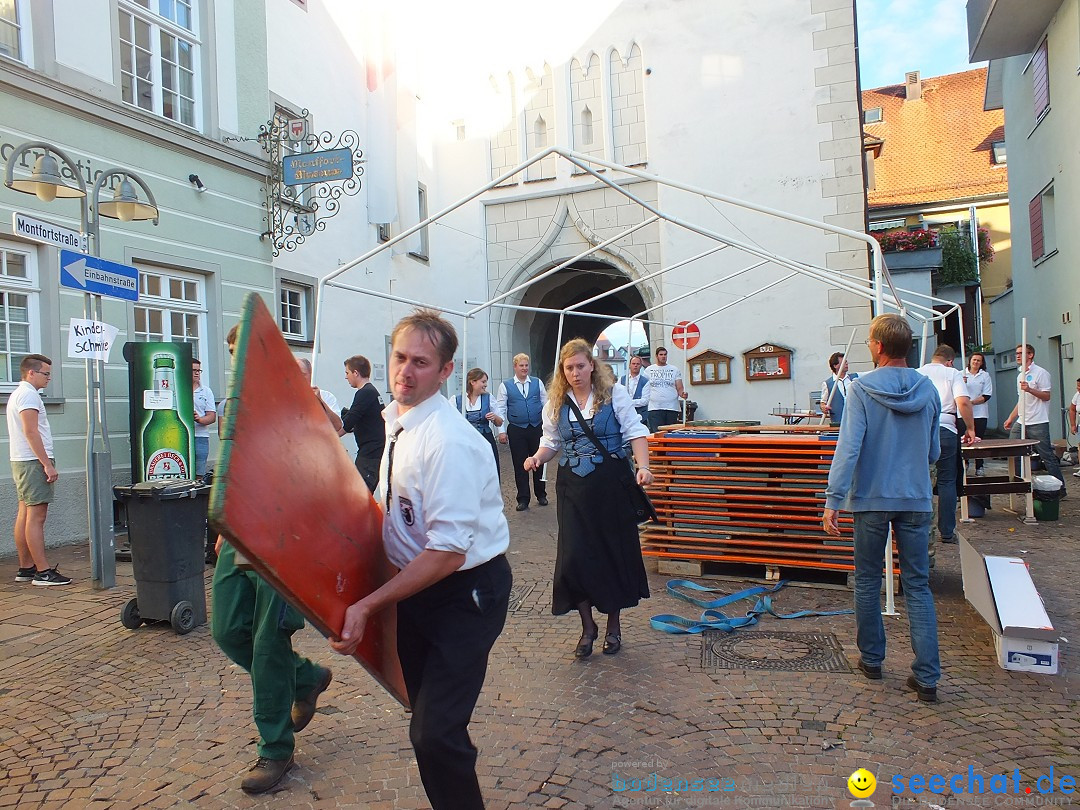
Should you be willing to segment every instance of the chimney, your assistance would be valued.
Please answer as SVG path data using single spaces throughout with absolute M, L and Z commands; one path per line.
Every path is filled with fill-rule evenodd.
M 905 74 L 905 96 L 906 100 L 917 100 L 921 98 L 922 90 L 920 75 L 920 71 L 913 71 Z

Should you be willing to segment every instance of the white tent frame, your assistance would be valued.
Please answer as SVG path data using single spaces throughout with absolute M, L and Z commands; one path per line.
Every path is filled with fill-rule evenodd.
M 540 152 L 434 214 L 320 278 L 317 291 L 312 365 L 314 374 L 320 354 L 323 297 L 327 286 L 406 304 L 434 309 L 463 318 L 462 357 L 468 357 L 469 321 L 492 307 L 559 315 L 557 347 L 561 345 L 566 313 L 610 321 L 613 316 L 579 311 L 581 307 L 621 291 L 632 288 L 731 246 L 761 260 L 669 300 L 662 300 L 626 319 L 659 326 L 675 326 L 671 322 L 645 317 L 657 310 L 768 263 L 792 271 L 788 274 L 692 319 L 696 322 L 704 320 L 801 274 L 870 301 L 875 315 L 889 308 L 922 324 L 922 349 L 924 362 L 929 324 L 956 312 L 963 330 L 961 305 L 934 296 L 895 288 L 878 242 L 870 235 L 671 180 L 598 158 L 553 146 Z M 553 154 L 640 206 L 649 216 L 566 260 L 484 302 L 464 302 L 468 309 L 460 310 L 344 283 L 339 277 L 426 228 Z M 873 279 L 865 279 L 785 257 L 739 239 L 694 224 L 660 210 L 611 178 L 616 175 L 638 178 L 742 209 L 861 241 L 871 248 Z M 663 220 L 718 243 L 709 249 L 562 310 L 503 303 L 506 299 L 645 227 Z M 892 575 L 886 577 L 886 615 L 896 615 Z M 935 311 L 932 306 L 901 298 L 900 293 L 950 306 L 943 312 Z M 885 561 L 892 560 L 891 538 L 887 545 Z M 463 410 L 465 406 L 466 381 L 462 373 Z M 683 369 L 687 366 L 687 349 L 683 343 Z

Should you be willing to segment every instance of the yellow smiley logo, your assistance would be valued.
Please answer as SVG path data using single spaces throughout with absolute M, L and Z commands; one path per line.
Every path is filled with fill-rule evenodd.
M 859 799 L 866 798 L 872 795 L 876 788 L 876 780 L 873 774 L 864 768 L 861 768 L 850 775 L 847 782 L 849 791 L 853 797 Z

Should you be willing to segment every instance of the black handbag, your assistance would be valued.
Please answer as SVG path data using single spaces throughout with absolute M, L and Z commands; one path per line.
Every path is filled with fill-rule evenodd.
M 609 456 L 615 466 L 618 481 L 625 491 L 628 502 L 638 524 L 659 520 L 657 512 L 644 488 L 637 482 L 635 473 L 629 459 L 620 457 L 617 453 L 608 451 L 600 442 L 591 428 L 584 418 L 572 395 L 568 394 L 567 401 L 577 418 L 579 426 L 600 453 Z

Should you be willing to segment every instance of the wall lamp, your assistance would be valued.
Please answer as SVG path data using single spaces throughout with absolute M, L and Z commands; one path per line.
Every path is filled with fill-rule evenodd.
M 189 182 L 194 186 L 195 190 L 199 193 L 206 192 L 207 188 L 197 174 L 190 174 L 188 178 Z

